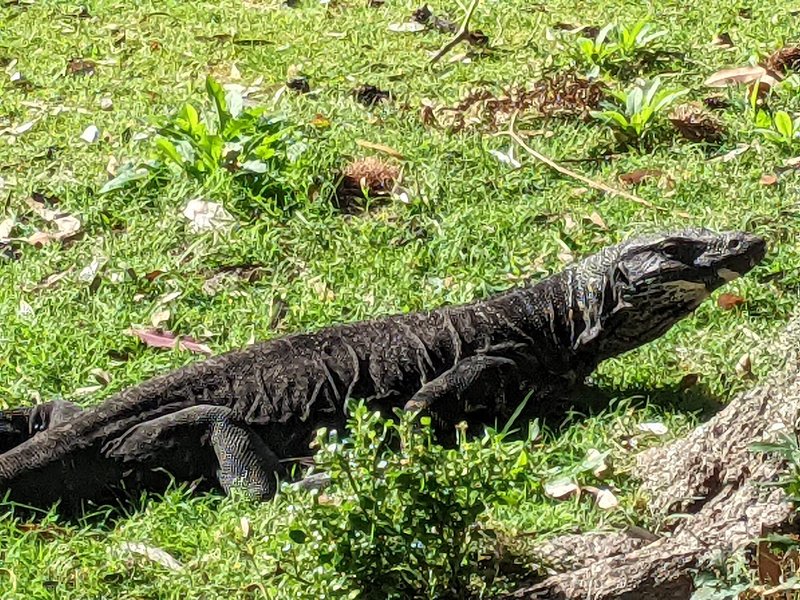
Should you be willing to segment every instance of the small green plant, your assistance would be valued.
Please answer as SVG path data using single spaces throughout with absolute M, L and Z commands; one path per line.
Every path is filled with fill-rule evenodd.
M 251 196 L 281 199 L 287 193 L 284 174 L 305 148 L 302 138 L 293 135 L 293 129 L 281 115 L 270 114 L 262 107 L 245 107 L 241 93 L 234 90 L 227 92 L 210 76 L 206 79 L 205 90 L 214 109 L 201 115 L 191 103 L 187 103 L 176 115 L 161 125 L 153 143 L 153 151 L 150 159 L 137 165 L 130 165 L 102 187 L 101 194 L 125 187 L 136 181 L 150 178 L 159 179 L 176 172 L 189 177 L 207 189 L 215 189 L 230 179 L 246 188 Z
M 578 55 L 590 68 L 589 76 L 598 76 L 601 70 L 619 66 L 630 61 L 637 54 L 658 39 L 666 35 L 666 31 L 654 31 L 648 19 L 642 19 L 630 26 L 611 23 L 602 28 L 594 39 L 580 37 L 577 41 Z
M 762 126 L 756 128 L 756 131 L 770 141 L 775 143 L 789 150 L 791 150 L 800 145 L 800 117 L 792 118 L 790 114 L 784 111 L 778 111 L 771 117 L 766 113 L 762 111 L 764 116 L 760 118 L 757 124 Z
M 652 128 L 657 116 L 661 113 L 678 98 L 687 94 L 688 90 L 672 91 L 662 88 L 660 79 L 657 77 L 648 84 L 639 84 L 627 91 L 615 91 L 611 93 L 620 104 L 616 105 L 606 102 L 602 105 L 604 110 L 590 112 L 593 117 L 610 126 L 614 131 L 615 135 L 620 142 L 625 143 L 643 140 Z
M 429 418 L 423 417 L 417 422 L 413 414 L 397 412 L 397 421 L 384 420 L 361 404 L 352 411 L 351 436 L 340 442 L 335 432 L 321 432 L 316 439 L 320 449 L 314 461 L 330 475 L 340 503 L 319 502 L 299 516 L 289 536 L 298 549 L 310 545 L 318 549 L 321 564 L 345 576 L 355 593 L 359 590 L 368 598 L 465 598 L 472 576 L 477 573 L 480 551 L 493 541 L 493 531 L 481 527 L 481 518 L 489 505 L 510 504 L 518 500 L 529 463 L 530 440 L 507 442 L 504 433 L 490 433 L 477 439 L 467 440 L 464 429 L 459 430 L 457 448 L 444 448 L 434 442 Z M 399 452 L 389 448 L 399 445 Z

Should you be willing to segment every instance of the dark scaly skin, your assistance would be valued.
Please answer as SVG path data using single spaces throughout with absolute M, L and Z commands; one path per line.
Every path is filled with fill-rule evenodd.
M 166 468 L 177 479 L 216 478 L 226 491 L 238 477 L 256 497 L 267 498 L 274 494 L 278 459 L 305 455 L 315 431 L 321 427 L 344 429 L 348 398 L 363 399 L 387 413 L 394 407 L 428 411 L 443 431 L 463 419 L 475 423 L 504 422 L 529 391 L 533 392 L 525 412 L 532 416 L 594 370 L 598 363 L 655 339 L 692 312 L 715 288 L 748 271 L 764 257 L 765 245 L 761 238 L 738 232 L 719 234 L 699 230 L 634 239 L 608 248 L 547 279 L 478 302 L 345 325 L 285 337 L 207 359 L 144 382 L 115 395 L 97 407 L 57 423 L 0 456 L 0 494 L 8 491 L 13 499 L 43 507 L 57 500 L 105 499 L 115 486 L 150 489 L 164 485 L 163 476 L 152 473 L 154 467 Z

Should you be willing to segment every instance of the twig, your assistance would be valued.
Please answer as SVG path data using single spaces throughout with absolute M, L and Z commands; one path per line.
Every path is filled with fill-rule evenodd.
M 471 0 L 471 1 L 461 25 L 454 38 L 453 38 L 442 47 L 431 60 L 430 63 L 433 64 L 437 62 L 454 47 L 460 42 L 468 39 L 470 35 L 469 27 L 469 22 L 480 0 Z
M 516 113 L 511 118 L 508 130 L 500 132 L 496 135 L 507 135 L 525 151 L 533 157 L 561 174 L 581 182 L 593 189 L 607 193 L 613 196 L 617 196 L 622 197 L 649 208 L 661 211 L 666 211 L 666 209 L 657 207 L 648 201 L 625 191 L 613 188 L 603 183 L 594 181 L 586 177 L 568 169 L 555 162 L 551 159 L 528 146 L 515 130 Z

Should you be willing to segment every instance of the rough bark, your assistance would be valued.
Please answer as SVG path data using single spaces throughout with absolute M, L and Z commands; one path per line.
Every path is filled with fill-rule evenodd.
M 611 535 L 596 539 L 588 546 L 571 540 L 562 546 L 573 549 L 572 563 L 565 572 L 554 575 L 535 585 L 519 589 L 504 598 L 623 599 L 689 599 L 693 590 L 693 571 L 704 566 L 715 553 L 735 551 L 751 544 L 756 538 L 785 524 L 793 518 L 794 510 L 779 487 L 763 484 L 776 482 L 786 465 L 778 456 L 752 452 L 751 446 L 756 443 L 777 440 L 781 434 L 797 434 L 800 409 L 800 319 L 799 315 L 791 321 L 774 347 L 785 353 L 784 367 L 749 391 L 734 398 L 726 408 L 686 437 L 664 446 L 644 452 L 637 459 L 637 471 L 650 498 L 649 507 L 662 525 L 659 540 L 633 542 Z M 592 547 L 585 560 L 578 559 L 575 548 Z

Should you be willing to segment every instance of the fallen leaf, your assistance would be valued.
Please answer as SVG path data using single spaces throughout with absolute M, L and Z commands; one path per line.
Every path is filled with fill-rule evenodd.
M 722 293 L 717 300 L 717 304 L 721 309 L 726 310 L 730 310 L 745 303 L 745 299 L 741 297 L 731 293 Z
M 113 100 L 108 97 L 102 97 L 99 103 L 100 109 L 104 111 L 108 111 L 112 110 L 113 106 Z
M 595 211 L 588 216 L 589 220 L 599 228 L 603 230 L 608 230 L 608 227 L 600 215 Z
M 80 139 L 89 144 L 95 143 L 100 137 L 100 130 L 96 125 L 92 124 L 92 125 L 87 126 L 80 136 Z
M 182 295 L 182 291 L 178 290 L 174 290 L 163 295 L 157 300 L 156 305 L 161 306 L 168 304 Z
M 638 424 L 637 427 L 640 431 L 651 434 L 660 436 L 668 433 L 668 428 L 663 423 L 657 422 L 647 422 Z
M 25 133 L 31 129 L 37 121 L 29 121 L 21 124 L 9 130 L 9 133 L 14 136 L 19 136 Z
M 318 128 L 327 128 L 331 126 L 331 120 L 318 112 L 310 122 L 311 125 Z
M 162 325 L 166 323 L 171 317 L 171 311 L 168 309 L 164 309 L 155 312 L 151 317 L 151 324 L 154 328 L 158 329 Z
M 695 386 L 699 381 L 700 375 L 697 373 L 688 373 L 683 376 L 678 384 L 678 388 L 681 390 L 685 390 Z
M 164 271 L 158 270 L 154 270 L 147 273 L 143 276 L 146 280 L 151 282 L 153 281 L 165 273 Z
M 91 76 L 95 74 L 97 63 L 91 60 L 86 59 L 74 58 L 69 61 L 66 68 L 66 74 L 75 76 L 76 75 L 80 75 Z
M 5 218 L 0 224 L 0 239 L 8 239 L 11 235 L 16 223 L 15 219 L 11 218 Z
M 251 532 L 250 520 L 245 516 L 240 517 L 240 525 L 242 532 L 243 537 L 247 540 L 250 536 Z
M 752 361 L 751 357 L 749 353 L 744 353 L 746 354 L 742 355 L 735 366 L 735 371 L 741 378 L 745 379 L 749 379 L 753 378 L 752 369 Z
M 105 258 L 94 258 L 89 265 L 88 265 L 81 270 L 78 275 L 78 280 L 82 282 L 91 284 L 97 276 L 99 271 L 106 262 Z
M 578 494 L 580 493 L 580 487 L 571 480 L 566 478 L 559 479 L 549 482 L 544 485 L 544 491 L 546 496 L 559 500 L 563 500 Z
M 800 167 L 800 156 L 796 157 L 794 157 L 783 161 L 783 165 L 786 167 Z
M 112 378 L 110 373 L 99 368 L 93 368 L 88 372 L 102 385 L 107 385 L 111 382 Z
M 592 472 L 595 477 L 601 478 L 608 474 L 609 468 L 605 461 L 606 453 L 603 453 L 594 448 L 590 448 L 587 452 L 586 457 L 583 462 L 582 466 L 592 471 Z
M 760 584 L 771 586 L 777 586 L 783 581 L 783 572 L 780 559 L 771 551 L 767 540 L 762 539 L 758 543 L 756 560 L 758 568 L 758 576 Z M 779 598 L 782 596 L 786 599 L 790 597 L 788 593 L 786 595 L 777 595 L 773 597 Z
M 749 84 L 748 87 L 747 97 L 750 98 L 755 94 L 758 100 L 763 101 L 768 95 L 771 90 L 779 83 L 777 79 L 769 75 L 764 75 L 756 81 Z
M 734 45 L 729 33 L 723 32 L 716 36 L 712 41 L 712 46 L 714 46 L 723 49 L 728 49 L 733 47 Z
M 768 186 L 773 186 L 777 184 L 778 180 L 777 175 L 773 174 L 765 174 L 761 176 L 759 181 L 761 185 Z
M 135 327 L 125 331 L 130 335 L 138 337 L 145 345 L 155 348 L 166 348 L 173 349 L 177 347 L 191 351 L 208 355 L 213 354 L 212 350 L 207 346 L 198 342 L 192 338 L 187 336 L 177 336 L 170 331 L 155 329 L 144 329 Z
M 224 228 L 228 226 L 234 222 L 234 218 L 221 204 L 205 201 L 199 198 L 196 198 L 189 201 L 183 211 L 183 215 L 191 222 L 191 229 L 196 232 L 207 230 L 216 230 Z
M 314 278 L 309 282 L 312 289 L 320 300 L 328 302 L 334 301 L 335 297 L 333 291 L 329 288 L 325 282 L 318 278 Z
M 376 143 L 361 139 L 356 139 L 355 142 L 359 146 L 377 151 L 401 160 L 404 159 L 404 155 L 398 151 L 388 146 L 378 143 Z
M 607 488 L 599 488 L 591 486 L 586 486 L 582 489 L 591 494 L 594 498 L 597 507 L 603 510 L 608 510 L 616 507 L 620 504 L 618 500 L 611 490 Z
M 714 162 L 718 161 L 723 162 L 728 162 L 735 159 L 750 149 L 751 147 L 749 144 L 739 143 L 736 148 L 722 155 L 713 158 L 708 162 Z
M 175 571 L 182 571 L 184 566 L 171 555 L 162 549 L 137 542 L 123 542 L 120 546 L 121 551 L 139 555 L 168 569 Z
M 663 171 L 656 169 L 639 169 L 634 171 L 620 175 L 619 178 L 622 182 L 628 185 L 637 185 L 647 180 L 659 178 L 664 175 Z
M 76 396 L 85 396 L 93 394 L 103 389 L 103 385 L 94 385 L 77 388 L 72 393 Z
M 745 83 L 749 83 L 758 80 L 767 74 L 766 68 L 759 66 L 748 66 L 750 65 L 728 69 L 724 69 L 716 72 L 707 78 L 704 83 L 707 87 L 726 87 Z
M 29 318 L 34 316 L 34 310 L 32 306 L 27 302 L 23 299 L 20 299 L 18 307 L 18 316 L 25 318 Z
M 352 92 L 354 98 L 359 102 L 369 107 L 373 106 L 381 102 L 387 102 L 392 100 L 392 94 L 388 91 L 379 89 L 378 87 L 368 84 L 357 86 Z
M 400 23 L 393 23 L 388 25 L 388 30 L 393 32 L 400 33 L 413 33 L 420 32 L 426 29 L 425 25 L 419 22 L 415 21 Z
M 499 150 L 491 149 L 488 152 L 503 164 L 509 165 L 511 167 L 517 169 L 522 167 L 522 165 L 513 155 L 513 147 L 510 147 L 508 152 L 505 153 Z
M 47 208 L 42 200 L 37 198 L 37 194 L 34 192 L 34 198 L 28 198 L 27 203 L 35 213 L 43 219 L 55 225 L 57 229 L 55 233 L 37 232 L 26 239 L 26 242 L 33 245 L 44 245 L 54 240 L 66 240 L 76 236 L 80 232 L 81 224 L 77 218 L 64 212 L 54 210 Z M 44 198 L 40 194 L 38 198 Z

